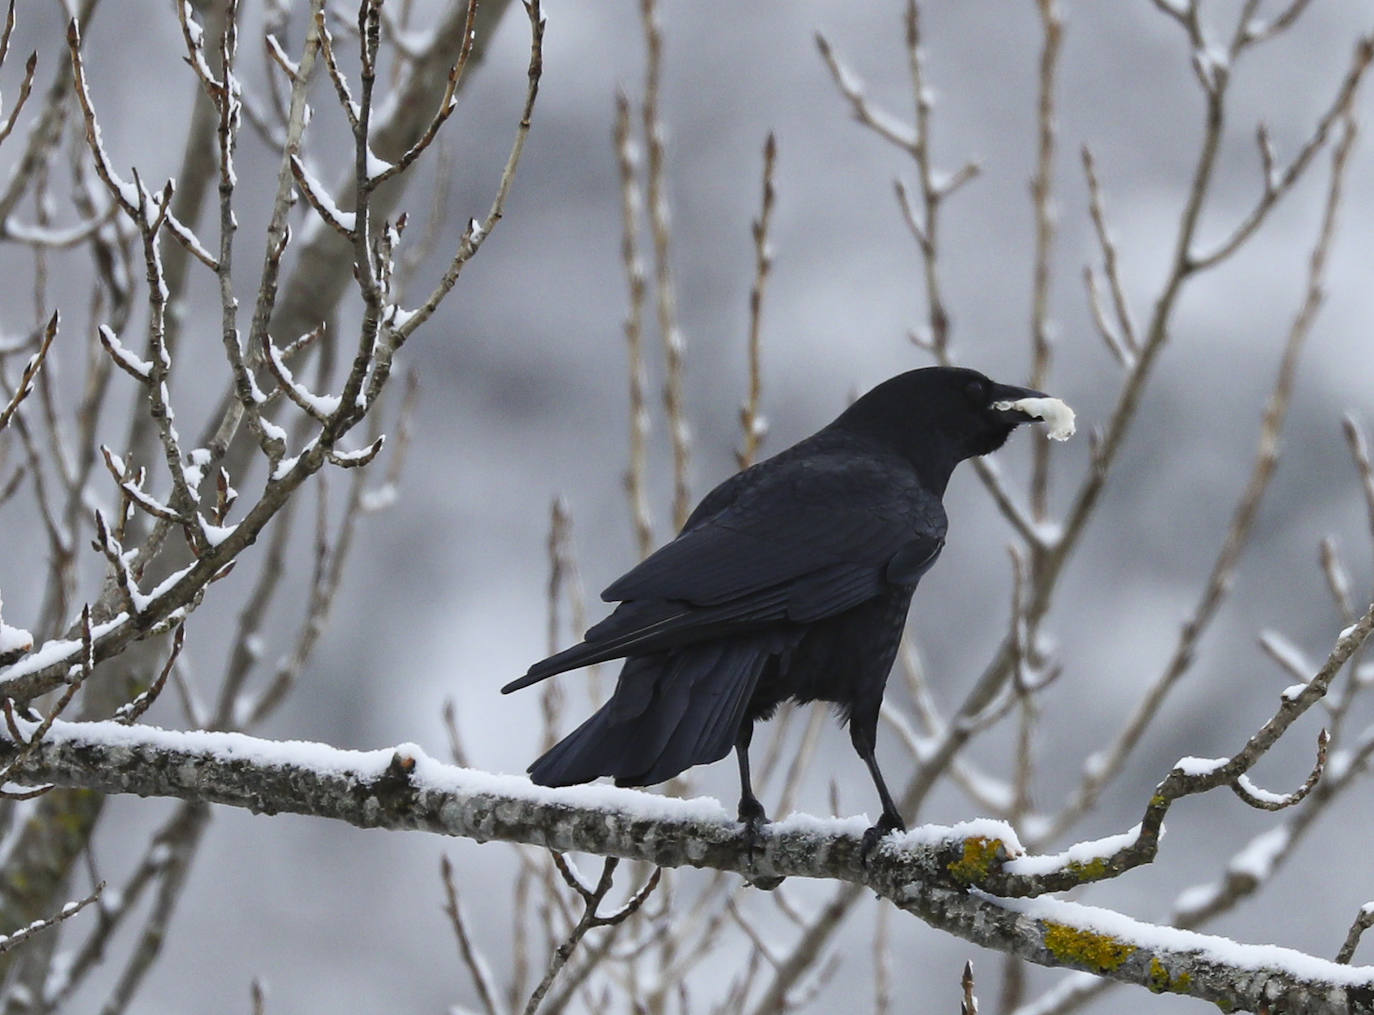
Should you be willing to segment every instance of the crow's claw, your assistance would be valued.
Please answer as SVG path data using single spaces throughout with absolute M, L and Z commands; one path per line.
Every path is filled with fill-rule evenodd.
M 764 807 L 757 798 L 750 796 L 741 798 L 737 810 L 737 819 L 746 824 L 761 826 L 768 823 L 768 818 Z
M 743 834 L 751 865 L 753 863 L 755 851 L 761 848 L 763 839 L 762 828 L 770 822 L 762 803 L 750 795 L 741 799 L 738 806 L 737 817 L 744 827 Z
M 762 850 L 764 837 L 763 829 L 769 822 L 762 804 L 756 799 L 741 799 L 738 811 L 738 819 L 743 825 L 742 833 L 750 867 L 754 864 L 756 853 Z M 785 879 L 781 877 L 751 877 L 746 878 L 752 886 L 765 890 L 772 890 L 779 886 Z
M 866 830 L 863 835 L 860 854 L 861 864 L 867 867 L 870 856 L 882 838 L 894 831 L 906 832 L 906 827 L 899 815 L 884 813 L 876 824 Z

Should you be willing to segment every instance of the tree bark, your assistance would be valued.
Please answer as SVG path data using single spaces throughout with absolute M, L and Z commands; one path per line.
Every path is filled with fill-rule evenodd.
M 736 872 L 753 881 L 806 876 L 860 884 L 928 923 L 977 944 L 1045 965 L 1069 967 L 1159 991 L 1191 995 L 1230 1009 L 1311 1014 L 1374 1013 L 1374 968 L 1342 965 L 1274 946 L 1243 945 L 1221 938 L 1144 924 L 1113 912 L 1048 898 L 1008 899 L 988 894 L 978 884 L 996 881 L 1002 861 L 1020 850 L 1009 827 L 988 821 L 955 828 L 927 826 L 887 842 L 864 862 L 860 854 L 865 820 L 793 817 L 766 828 L 761 847 L 750 849 L 737 822 L 714 799 L 681 800 L 598 786 L 559 791 L 532 786 L 522 777 L 497 775 L 441 764 L 411 744 L 360 753 L 317 744 L 268 741 L 239 734 L 171 731 L 108 722 L 55 723 L 44 740 L 28 747 L 0 736 L 0 762 L 14 762 L 11 781 L 228 804 L 264 814 L 293 813 L 341 820 L 360 827 L 424 831 L 485 841 L 499 840 L 639 860 L 667 867 L 690 866 Z

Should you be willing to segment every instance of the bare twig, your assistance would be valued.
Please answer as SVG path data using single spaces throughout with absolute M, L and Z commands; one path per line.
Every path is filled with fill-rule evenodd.
M 475 948 L 460 906 L 458 894 L 453 878 L 453 868 L 446 854 L 441 859 L 441 875 L 444 886 L 446 900 L 444 910 L 450 921 L 459 948 L 460 956 L 477 992 L 479 1002 L 486 1015 L 497 1015 L 499 1010 L 496 1004 L 497 993 L 495 984 L 491 982 L 489 967 Z
M 575 595 L 576 576 L 571 550 L 570 526 L 571 522 L 566 502 L 561 498 L 555 498 L 551 506 L 549 534 L 547 544 L 549 563 L 549 578 L 547 595 L 548 615 L 546 646 L 550 655 L 557 651 L 562 643 L 563 627 L 561 611 L 566 589 L 571 588 Z M 563 699 L 562 685 L 550 680 L 542 691 L 540 698 L 544 734 L 541 749 L 548 750 L 556 741 L 557 720 L 562 711 Z M 582 624 L 573 622 L 574 634 L 580 634 Z
M 1374 924 L 1374 904 L 1366 903 L 1360 910 L 1347 935 L 1336 957 L 1338 963 L 1346 964 L 1351 963 L 1363 932 Z
M 1035 218 L 1031 315 L 1031 364 L 1030 387 L 1047 390 L 1051 363 L 1050 304 L 1051 263 L 1055 233 L 1055 214 L 1053 206 L 1053 186 L 1056 125 L 1054 95 L 1062 36 L 1062 23 L 1055 0 L 1037 0 L 1043 40 L 1040 50 L 1038 79 L 1036 168 L 1031 182 L 1031 195 Z M 1043 521 L 1048 513 L 1049 470 L 1049 443 L 1035 440 L 1032 444 L 1032 465 L 1030 485 L 1030 509 L 1034 520 Z
M 1371 461 L 1368 442 L 1363 430 L 1355 416 L 1347 414 L 1343 419 L 1342 423 L 1344 435 L 1360 480 L 1365 499 L 1367 516 L 1371 537 L 1374 538 L 1374 466 Z
M 911 155 L 916 167 L 922 205 L 918 214 L 901 179 L 894 183 L 901 212 L 921 252 L 927 307 L 927 324 L 921 332 L 912 333 L 913 341 L 933 354 L 939 362 L 948 362 L 950 319 L 944 303 L 938 265 L 939 237 L 939 214 L 943 200 L 976 176 L 980 167 L 974 162 L 968 162 L 944 178 L 936 171 L 931 154 L 931 93 L 923 58 L 920 9 L 915 0 L 908 0 L 904 13 L 905 45 L 914 106 L 914 127 L 909 128 L 870 106 L 857 79 L 844 67 L 823 35 L 816 35 L 817 45 L 839 91 L 849 102 L 856 119 L 884 139 Z
M 1374 735 L 1366 733 L 1357 744 L 1351 746 L 1341 769 L 1319 782 L 1308 799 L 1307 805 L 1293 812 L 1286 823 L 1266 829 L 1236 852 L 1218 881 L 1193 887 L 1180 894 L 1167 921 L 1169 925 L 1187 930 L 1201 927 L 1229 912 L 1269 883 L 1270 878 L 1296 851 L 1308 831 L 1318 824 L 1322 816 L 1365 772 L 1374 752 Z M 1084 980 L 1066 980 L 1053 990 L 1053 1004 L 1046 1003 L 1050 995 L 1046 995 L 1017 1012 L 1035 1011 L 1060 1015 L 1075 1010 L 1114 985 L 1109 981 L 1089 977 Z
M 28 360 L 11 397 L 0 413 L 0 430 L 4 430 L 26 396 L 32 391 L 34 378 L 41 368 L 59 326 L 59 313 L 54 311 L 43 331 L 38 349 Z
M 1309 260 L 1307 285 L 1303 303 L 1290 326 L 1282 358 L 1263 414 L 1255 461 L 1203 590 L 1193 612 L 1181 628 L 1175 649 L 1165 669 L 1142 697 L 1119 734 L 1088 772 L 1068 804 L 1053 818 L 1040 843 L 1064 832 L 1093 805 L 1104 788 L 1117 774 L 1158 711 L 1171 687 L 1190 669 L 1198 640 L 1215 615 L 1230 588 L 1231 576 L 1250 535 L 1258 509 L 1278 462 L 1280 434 L 1284 423 L 1300 357 L 1322 298 L 1327 254 L 1333 239 L 1354 132 L 1353 124 L 1348 126 L 1333 151 L 1331 174 L 1323 217 Z
M 1117 249 L 1108 229 L 1103 195 L 1091 149 L 1084 144 L 1081 153 L 1088 188 L 1090 216 L 1103 261 L 1103 271 L 1111 294 L 1114 322 L 1109 324 L 1096 283 L 1096 276 L 1091 267 L 1085 267 L 1084 276 L 1089 292 L 1089 304 L 1100 333 L 1112 353 L 1123 367 L 1133 368 L 1139 341 L 1119 270 Z
M 1302 786 L 1289 794 L 1275 794 L 1256 787 L 1245 774 L 1238 777 L 1231 787 L 1240 799 L 1256 809 L 1275 811 L 1295 805 L 1305 799 L 1316 785 L 1325 770 L 1330 736 L 1327 730 L 1323 729 L 1319 734 L 1317 740 L 1317 755 L 1314 767 Z
M 81 618 L 80 665 L 70 676 L 62 693 L 36 727 L 26 735 L 21 733 L 16 722 L 13 701 L 8 697 L 0 699 L 10 736 L 19 749 L 0 769 L 0 785 L 9 780 L 13 772 L 37 750 L 57 719 L 61 716 L 94 668 L 93 637 L 90 605 L 85 604 Z M 7 795 L 0 790 L 0 796 Z
M 30 96 L 37 65 L 37 52 L 30 55 L 26 64 L 24 80 L 21 82 L 19 94 L 8 116 L 0 128 L 0 144 L 7 140 L 13 129 L 20 113 Z M 10 9 L 11 16 L 7 21 L 7 29 L 13 25 L 12 13 L 14 8 L 12 3 Z M 4 42 L 8 45 L 8 30 Z
M 647 556 L 653 547 L 654 540 L 646 490 L 647 476 L 647 437 L 650 419 L 646 399 L 647 374 L 643 348 L 643 327 L 647 285 L 644 264 L 639 249 L 643 199 L 638 179 L 638 158 L 632 135 L 630 100 L 622 93 L 617 93 L 614 137 L 620 185 L 622 220 L 621 255 L 628 287 L 629 305 L 624 327 L 628 350 L 629 400 L 629 460 L 624 479 L 640 559 Z
M 163 202 L 160 206 L 149 208 L 149 197 L 140 185 L 132 185 L 118 177 L 104 148 L 86 76 L 82 53 L 79 23 L 74 17 L 68 24 L 67 41 L 75 83 L 75 90 L 85 121 L 87 142 L 97 174 L 114 200 L 134 223 L 144 223 L 155 234 L 165 221 L 170 232 L 186 249 L 213 270 L 216 266 L 214 260 L 195 236 L 192 230 L 170 212 L 171 189 L 162 191 Z
M 91 972 L 105 959 L 110 942 L 130 917 L 136 913 L 145 894 L 169 868 L 176 854 L 193 851 L 208 823 L 209 808 L 198 802 L 183 802 L 169 819 L 150 838 L 142 858 L 131 876 L 99 904 L 97 925 L 75 951 L 59 988 L 45 996 L 45 1011 L 58 1011 L 85 981 Z
M 1260 198 L 1228 237 L 1211 250 L 1192 256 L 1192 264 L 1197 270 L 1210 267 L 1230 257 L 1263 223 L 1272 209 L 1292 188 L 1302 176 L 1310 161 L 1327 143 L 1333 131 L 1342 120 L 1348 120 L 1358 88 L 1374 57 L 1374 36 L 1365 36 L 1357 44 L 1354 57 L 1339 88 L 1336 100 L 1319 121 L 1315 129 L 1281 173 L 1268 164 L 1272 156 L 1265 156 L 1266 169 Z M 1265 151 L 1265 142 L 1261 139 L 1261 152 Z
M 118 709 L 114 716 L 117 720 L 126 724 L 132 724 L 140 718 L 156 700 L 162 691 L 182 649 L 184 642 L 185 629 L 184 624 L 176 627 L 172 642 L 172 646 L 167 661 L 152 684 L 132 701 Z
M 265 251 L 246 346 L 250 349 L 261 349 L 275 305 L 281 261 L 290 237 L 287 216 L 294 202 L 294 162 L 301 157 L 304 130 L 308 117 L 307 96 L 310 82 L 321 45 L 318 18 L 325 0 L 311 0 L 307 32 L 299 60 L 292 64 L 291 91 L 285 129 L 285 138 L 271 213 L 265 235 Z M 235 394 L 251 422 L 257 407 L 253 381 L 245 366 L 237 332 L 226 327 L 222 339 L 234 377 Z M 226 447 L 232 433 L 231 429 L 216 436 Z M 222 229 L 222 243 L 226 237 Z
M 566 883 L 582 898 L 584 906 L 583 913 L 566 938 L 555 950 L 544 978 L 531 994 L 524 1010 L 525 1015 L 532 1015 L 537 1010 L 552 984 L 571 956 L 584 935 L 593 928 L 619 925 L 639 909 L 658 885 L 661 877 L 661 868 L 656 868 L 645 883 L 619 910 L 606 916 L 598 915 L 597 910 L 612 886 L 613 875 L 619 861 L 611 856 L 604 861 L 602 873 L 595 887 L 586 887 L 574 875 L 561 854 L 553 853 L 554 863 Z
M 879 906 L 876 910 L 873 950 L 874 954 L 874 1015 L 889 1015 L 892 1009 L 892 951 L 890 937 L 891 907 Z
M 203 824 L 203 816 L 192 834 L 171 846 L 166 862 L 161 871 L 159 884 L 151 908 L 132 954 L 102 1009 L 106 1013 L 117 1015 L 125 1010 L 158 957 L 167 938 L 167 931 L 181 895 Z M 207 809 L 201 804 L 201 812 Z
M 1355 611 L 1351 595 L 1349 574 L 1341 560 L 1334 539 L 1328 537 L 1322 540 L 1319 553 L 1322 569 L 1332 598 L 1344 621 L 1348 624 L 1355 620 Z
M 502 171 L 491 206 L 482 222 L 472 219 L 461 237 L 458 248 L 441 278 L 427 299 L 407 317 L 406 321 L 393 330 L 390 341 L 397 348 L 434 313 L 440 303 L 456 284 L 463 268 L 472 258 L 502 217 L 529 130 L 543 68 L 543 36 L 545 25 L 539 0 L 525 0 L 525 8 L 530 22 L 531 44 L 527 76 L 528 84 L 524 104 L 513 143 Z M 386 375 L 379 369 L 376 374 Z M 374 375 L 373 386 L 378 382 Z
M 659 98 L 663 43 L 656 0 L 640 0 L 640 12 L 646 52 L 646 61 L 642 119 L 647 151 L 647 205 L 655 268 L 655 304 L 659 330 L 664 352 L 665 374 L 663 393 L 665 416 L 673 454 L 673 525 L 678 530 L 685 523 L 691 508 L 689 480 L 690 432 L 684 403 L 685 341 L 677 316 L 675 284 L 671 266 L 671 227 L 667 195 L 665 137 L 659 111 Z
M 461 44 L 457 60 L 449 72 L 444 91 L 437 111 L 416 142 L 402 154 L 398 160 L 367 180 L 367 187 L 374 188 L 409 169 L 433 142 L 441 128 L 457 107 L 456 96 L 465 69 L 471 56 L 475 38 L 474 27 L 478 0 L 468 0 Z
M 850 105 L 853 118 L 893 145 L 912 155 L 916 155 L 920 141 L 907 127 L 871 105 L 864 93 L 860 82 L 841 62 L 824 35 L 817 33 L 815 39 L 819 51 L 838 89 Z M 910 26 L 910 12 L 916 10 L 915 3 L 909 3 L 907 8 Z
M 50 929 L 74 916 L 99 898 L 104 888 L 102 881 L 90 894 L 78 900 L 66 904 L 53 916 L 35 921 L 24 927 L 6 935 L 0 935 L 0 955 L 22 945 L 33 936 Z
M 762 380 L 761 355 L 761 314 L 764 289 L 772 264 L 772 255 L 769 245 L 769 229 L 775 197 L 773 178 L 776 158 L 776 138 L 770 131 L 764 146 L 762 197 L 760 214 L 751 224 L 755 256 L 755 273 L 749 299 L 748 352 L 748 390 L 746 400 L 739 410 L 743 444 L 736 453 L 737 465 L 743 470 L 753 463 L 768 426 L 760 411 Z

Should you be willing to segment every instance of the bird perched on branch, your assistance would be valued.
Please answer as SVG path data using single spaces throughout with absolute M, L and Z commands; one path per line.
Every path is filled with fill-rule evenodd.
M 867 392 L 821 431 L 722 482 L 702 500 L 675 538 L 607 587 L 601 598 L 619 604 L 611 615 L 587 631 L 583 642 L 537 663 L 502 689 L 505 694 L 559 673 L 614 658 L 626 658 L 613 696 L 599 710 L 529 767 L 536 784 L 562 787 L 611 775 L 620 787 L 663 783 L 692 766 L 716 761 L 735 748 L 742 783 L 738 814 L 752 840 L 768 817 L 751 787 L 748 750 L 754 727 L 786 700 L 834 702 L 877 788 L 883 813 L 864 838 L 865 856 L 885 833 L 906 828 L 874 757 L 879 709 L 914 590 L 944 546 L 947 521 L 941 498 L 958 462 L 999 449 L 1018 425 L 1040 418 L 1050 425 L 1050 436 L 1063 440 L 1073 433 L 1073 413 L 1063 402 L 1030 389 L 998 384 L 973 369 L 934 367 L 901 373 Z

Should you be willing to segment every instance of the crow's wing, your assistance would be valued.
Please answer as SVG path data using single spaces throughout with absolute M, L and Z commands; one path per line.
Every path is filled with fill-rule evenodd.
M 710 514 L 698 509 L 681 534 L 609 586 L 601 596 L 608 601 L 670 600 L 701 608 L 729 605 L 727 613 L 746 616 L 761 607 L 776 617 L 782 608 L 790 620 L 812 620 L 848 608 L 866 587 L 875 595 L 881 584 L 914 584 L 940 551 L 947 526 L 940 498 L 924 488 L 905 462 L 884 456 L 857 456 L 847 452 L 774 460 L 736 477 L 702 502 L 705 509 L 721 493 L 719 508 Z
M 587 631 L 584 642 L 534 665 L 526 675 L 502 690 L 514 690 L 564 670 L 626 655 L 662 651 L 780 622 L 803 624 L 840 613 L 882 593 L 890 585 L 915 585 L 942 549 L 947 522 L 938 496 L 924 488 L 905 462 L 887 457 L 855 455 L 851 449 L 819 454 L 811 453 L 775 459 L 730 479 L 705 499 L 681 534 L 608 587 L 602 598 L 622 603 L 610 616 Z

